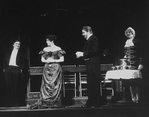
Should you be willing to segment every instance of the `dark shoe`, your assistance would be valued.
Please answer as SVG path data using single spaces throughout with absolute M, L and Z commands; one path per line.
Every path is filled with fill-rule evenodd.
M 93 108 L 97 107 L 93 105 L 89 105 L 86 104 L 81 106 L 83 108 Z
M 85 104 L 85 105 L 80 106 L 83 108 L 91 108 L 93 106 L 89 105 Z
M 19 107 L 18 104 L 13 104 L 13 107 Z
M 80 107 L 84 108 L 87 108 L 87 104 L 83 105 Z
M 95 105 L 94 109 L 95 108 L 101 108 L 103 106 L 99 105 Z
M 97 106 L 93 105 L 92 106 L 90 105 L 84 105 L 80 107 L 85 108 L 90 108 L 94 109 L 95 108 L 101 108 L 101 105 L 95 105 Z
M 102 107 L 103 104 L 102 104 L 99 102 L 95 104 L 95 107 L 98 108 Z

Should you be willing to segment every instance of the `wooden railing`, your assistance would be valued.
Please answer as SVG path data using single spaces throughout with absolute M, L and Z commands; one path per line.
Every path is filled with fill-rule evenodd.
M 62 71 L 65 72 L 67 71 L 72 72 L 81 72 L 86 71 L 86 66 L 84 65 L 79 66 L 75 67 L 70 65 L 63 65 L 62 67 Z M 30 67 L 30 75 L 42 75 L 43 71 L 43 66 L 38 66 L 34 67 Z M 112 64 L 101 64 L 101 71 L 107 71 L 111 69 Z
M 82 72 L 86 71 L 86 66 L 85 65 L 81 65 L 74 67 L 74 65 L 63 65 L 62 67 L 62 71 L 65 72 Z M 43 66 L 37 66 L 33 67 L 30 67 L 30 75 L 42 75 L 43 73 Z M 111 69 L 112 64 L 101 64 L 101 71 L 105 71 L 105 72 Z M 30 95 L 34 94 L 33 95 L 35 94 L 36 96 L 37 94 L 33 92 L 34 93 L 31 93 L 30 86 L 30 81 L 29 79 L 28 88 L 27 86 L 28 93 L 28 97 L 32 97 Z

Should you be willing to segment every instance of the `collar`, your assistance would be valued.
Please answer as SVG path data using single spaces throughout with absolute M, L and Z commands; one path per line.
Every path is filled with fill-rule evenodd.
M 87 40 L 93 35 L 94 34 L 89 34 Z

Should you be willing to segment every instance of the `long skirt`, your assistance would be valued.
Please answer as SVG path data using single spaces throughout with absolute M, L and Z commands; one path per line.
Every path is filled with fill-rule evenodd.
M 29 106 L 30 109 L 39 108 L 44 108 L 57 107 L 61 107 L 61 94 L 62 90 L 61 92 L 62 84 L 62 69 L 59 63 L 52 63 L 48 64 L 45 64 L 43 71 L 42 81 L 41 85 L 40 94 L 40 99 L 34 104 Z

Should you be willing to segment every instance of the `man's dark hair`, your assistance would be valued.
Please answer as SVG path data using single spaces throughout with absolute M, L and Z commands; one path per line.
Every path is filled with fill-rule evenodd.
M 87 32 L 93 33 L 93 32 L 90 26 L 83 26 L 82 30 L 85 30 Z

